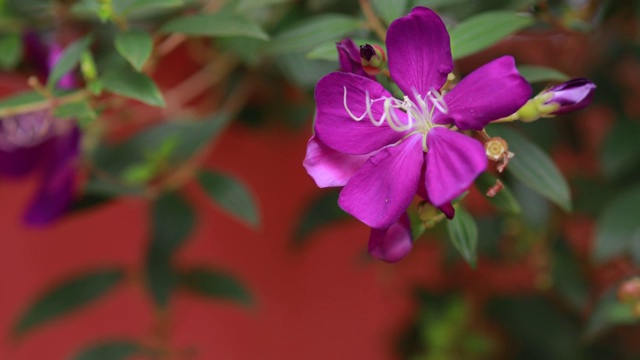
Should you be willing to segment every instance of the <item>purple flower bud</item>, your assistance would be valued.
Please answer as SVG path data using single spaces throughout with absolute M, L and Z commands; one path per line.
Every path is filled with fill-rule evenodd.
M 20 148 L 33 147 L 43 142 L 51 133 L 51 129 L 52 119 L 47 109 L 35 112 L 6 117 L 0 119 L 0 149 L 7 151 L 11 151 Z
M 363 68 L 361 61 L 361 57 L 360 50 L 356 44 L 350 38 L 346 38 L 336 44 L 336 47 L 338 51 L 340 67 L 340 71 L 354 74 L 366 77 L 373 79 L 374 77 L 367 74 Z
M 367 61 L 371 61 L 372 57 L 376 56 L 376 51 L 373 46 L 369 44 L 365 44 L 360 46 L 360 57 L 365 60 Z
M 576 79 L 572 79 L 556 86 L 546 91 L 547 94 L 552 94 L 551 98 L 545 102 L 545 105 L 558 104 L 559 108 L 551 113 L 553 115 L 559 115 L 584 108 L 590 104 L 593 98 L 595 88 L 596 88 L 595 84 L 585 78 L 578 78 Z

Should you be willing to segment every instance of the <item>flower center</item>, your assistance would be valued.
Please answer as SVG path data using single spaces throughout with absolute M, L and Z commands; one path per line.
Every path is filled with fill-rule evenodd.
M 366 109 L 362 115 L 358 116 L 354 115 L 347 105 L 347 89 L 343 86 L 344 92 L 343 102 L 344 108 L 352 119 L 356 121 L 360 121 L 367 117 L 376 126 L 381 126 L 386 123 L 392 129 L 399 132 L 405 132 L 412 131 L 407 136 L 417 133 L 423 134 L 423 148 L 425 152 L 428 150 L 426 143 L 427 136 L 430 130 L 438 125 L 433 122 L 434 113 L 436 109 L 440 112 L 445 114 L 448 113 L 448 108 L 442 94 L 433 88 L 423 97 L 414 89 L 414 100 L 405 95 L 402 100 L 391 97 L 382 97 L 375 99 L 371 99 L 368 90 L 365 94 L 365 103 Z M 372 106 L 377 102 L 382 102 L 383 110 L 379 118 L 375 117 L 372 110 Z

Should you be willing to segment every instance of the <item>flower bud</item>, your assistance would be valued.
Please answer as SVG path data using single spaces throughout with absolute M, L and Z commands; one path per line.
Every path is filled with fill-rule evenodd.
M 595 88 L 596 88 L 595 84 L 585 78 L 577 78 L 558 85 L 548 90 L 542 92 L 541 95 L 546 94 L 550 94 L 549 98 L 545 101 L 544 105 L 553 105 L 558 107 L 548 115 L 559 115 L 584 108 L 590 104 L 593 98 Z
M 368 74 L 367 74 L 363 68 L 360 57 L 360 51 L 355 43 L 349 37 L 335 44 L 338 51 L 340 67 L 340 71 L 354 74 L 370 78 L 374 77 Z
M 376 45 L 365 44 L 365 45 L 360 46 L 360 55 L 362 66 L 364 70 L 367 74 L 373 75 L 377 75 L 382 69 L 386 64 L 386 55 L 384 51 L 380 46 Z

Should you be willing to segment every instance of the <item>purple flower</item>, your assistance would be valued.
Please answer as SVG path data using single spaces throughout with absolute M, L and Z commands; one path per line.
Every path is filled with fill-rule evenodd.
M 360 50 L 351 38 L 346 38 L 336 44 L 338 52 L 340 68 L 340 71 L 354 74 L 366 77 L 371 79 L 375 79 L 375 76 L 367 74 L 362 66 Z
M 73 200 L 75 177 L 75 163 L 80 153 L 80 132 L 76 125 L 69 121 L 52 118 L 49 109 L 0 118 L 0 175 L 13 178 L 17 178 L 25 176 L 37 169 L 41 171 L 42 179 L 40 186 L 26 211 L 24 219 L 27 224 L 35 226 L 49 224 L 64 214 Z M 35 63 L 47 63 L 52 67 L 62 50 L 55 46 L 46 54 L 47 59 L 36 58 L 31 60 Z M 68 73 L 58 85 L 62 87 L 70 86 L 74 80 Z M 38 48 L 32 41 L 37 41 L 26 36 L 27 46 Z M 31 54 L 38 55 L 37 51 Z
M 550 99 L 546 100 L 545 105 L 556 105 L 559 107 L 550 114 L 552 115 L 559 115 L 584 108 L 590 104 L 593 98 L 596 85 L 586 78 L 576 78 L 563 83 L 543 92 L 543 94 L 552 94 Z
M 347 160 L 338 167 L 335 154 L 330 157 L 334 162 L 323 176 L 340 181 L 318 181 L 318 172 L 308 171 L 320 185 L 333 186 L 345 185 L 338 198 L 341 208 L 372 228 L 369 245 L 371 255 L 386 261 L 398 261 L 411 249 L 411 237 L 406 211 L 416 194 L 453 216 L 450 203 L 468 189 L 475 179 L 487 166 L 485 150 L 481 142 L 456 131 L 459 130 L 482 130 L 490 121 L 510 115 L 526 103 L 531 94 L 530 85 L 518 74 L 512 57 L 503 57 L 486 64 L 469 75 L 448 93 L 440 92 L 453 68 L 449 36 L 441 19 L 432 11 L 423 7 L 415 7 L 410 14 L 395 21 L 389 27 L 386 42 L 389 70 L 392 79 L 406 95 L 401 99 L 396 99 L 380 84 L 366 77 L 340 72 L 328 74 L 319 81 L 314 92 L 317 107 L 314 142 L 318 141 L 331 150 L 343 154 Z M 356 166 L 352 156 L 367 156 L 361 166 Z M 315 155 L 316 165 L 311 170 L 319 170 L 324 157 Z

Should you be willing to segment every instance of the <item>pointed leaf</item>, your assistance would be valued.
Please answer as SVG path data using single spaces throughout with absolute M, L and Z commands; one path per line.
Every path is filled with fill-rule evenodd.
M 201 267 L 197 267 L 180 273 L 179 278 L 180 286 L 185 289 L 207 298 L 226 300 L 237 302 L 244 305 L 251 305 L 253 301 L 251 294 L 242 283 L 227 273 L 212 269 Z
M 138 30 L 134 30 L 126 32 L 118 33 L 115 39 L 115 46 L 117 50 L 136 70 L 140 71 L 145 63 L 151 55 L 153 48 L 153 42 L 150 35 L 147 32 Z
M 68 314 L 100 298 L 114 288 L 114 286 L 123 280 L 124 276 L 123 271 L 116 269 L 108 269 L 80 275 L 74 278 L 64 281 L 37 298 L 20 317 L 19 321 L 14 325 L 14 330 L 17 335 L 22 335 L 36 327 L 53 320 Z
M 337 203 L 339 195 L 339 191 L 333 190 L 328 190 L 315 199 L 313 199 L 303 211 L 297 222 L 297 225 L 293 235 L 293 246 L 303 246 L 308 238 L 316 231 L 332 223 L 349 218 L 349 215 L 340 208 Z
M 511 159 L 507 167 L 507 171 L 512 174 L 519 180 L 549 200 L 555 203 L 566 211 L 571 211 L 571 196 L 569 186 L 566 180 L 560 172 L 550 157 L 537 145 L 515 131 L 502 126 L 492 126 L 488 132 L 493 136 L 499 136 L 508 141 L 509 146 L 509 150 L 515 153 L 515 157 Z
M 507 213 L 519 214 L 522 210 L 518 202 L 510 190 L 505 185 L 495 196 L 491 197 L 485 195 L 487 200 L 499 209 Z M 483 173 L 476 179 L 475 183 L 479 190 L 484 194 L 493 186 L 496 184 L 497 178 L 488 173 Z
M 140 344 L 132 340 L 113 340 L 109 341 L 106 341 L 94 344 L 84 349 L 73 358 L 73 360 L 128 360 L 129 358 L 142 352 L 143 348 Z
M 187 35 L 200 36 L 222 37 L 227 36 L 243 36 L 255 38 L 263 40 L 268 40 L 269 36 L 259 25 L 244 18 L 228 12 L 224 11 L 213 14 L 201 14 L 193 16 L 177 18 L 169 22 L 162 27 L 160 31 L 172 33 L 182 33 Z
M 73 70 L 79 63 L 82 53 L 87 50 L 93 39 L 91 35 L 87 35 L 71 44 L 65 48 L 61 57 L 52 70 L 47 81 L 47 87 L 51 89 L 56 85 L 63 76 Z
M 555 69 L 540 66 L 526 65 L 517 66 L 518 71 L 528 82 L 532 83 L 552 81 L 565 81 L 569 79 L 569 76 Z
M 135 71 L 127 67 L 123 67 L 105 74 L 102 79 L 102 83 L 105 89 L 116 94 L 138 100 L 150 105 L 154 106 L 165 107 L 164 99 L 160 91 L 152 79 L 146 75 Z
M 22 42 L 19 33 L 12 33 L 0 35 L 0 69 L 8 70 L 12 70 L 19 62 L 21 58 L 22 54 Z
M 637 263 L 640 263 L 640 223 L 637 216 L 640 212 L 640 187 L 636 187 L 620 194 L 609 203 L 604 209 L 597 222 L 597 230 L 593 255 L 596 261 L 603 262 L 625 253 L 631 253 L 635 258 Z
M 451 40 L 451 50 L 454 59 L 458 59 L 485 49 L 517 31 L 532 25 L 535 21 L 533 17 L 521 15 L 511 11 L 493 11 L 483 13 L 473 16 L 456 26 L 449 32 Z
M 259 214 L 257 209 L 255 200 L 247 188 L 237 179 L 228 174 L 212 171 L 202 171 L 198 176 L 199 183 L 205 190 L 211 199 L 224 210 L 246 222 L 250 225 L 254 227 L 258 226 L 260 222 Z
M 338 41 L 345 36 L 361 27 L 361 23 L 358 19 L 344 15 L 336 14 L 324 14 L 298 23 L 288 28 L 274 36 L 268 47 L 269 51 L 275 53 L 298 52 L 306 52 L 318 45 L 330 41 Z
M 450 239 L 456 248 L 471 267 L 475 268 L 477 263 L 477 249 L 478 233 L 477 226 L 472 216 L 462 208 L 457 208 L 454 218 L 446 223 Z

